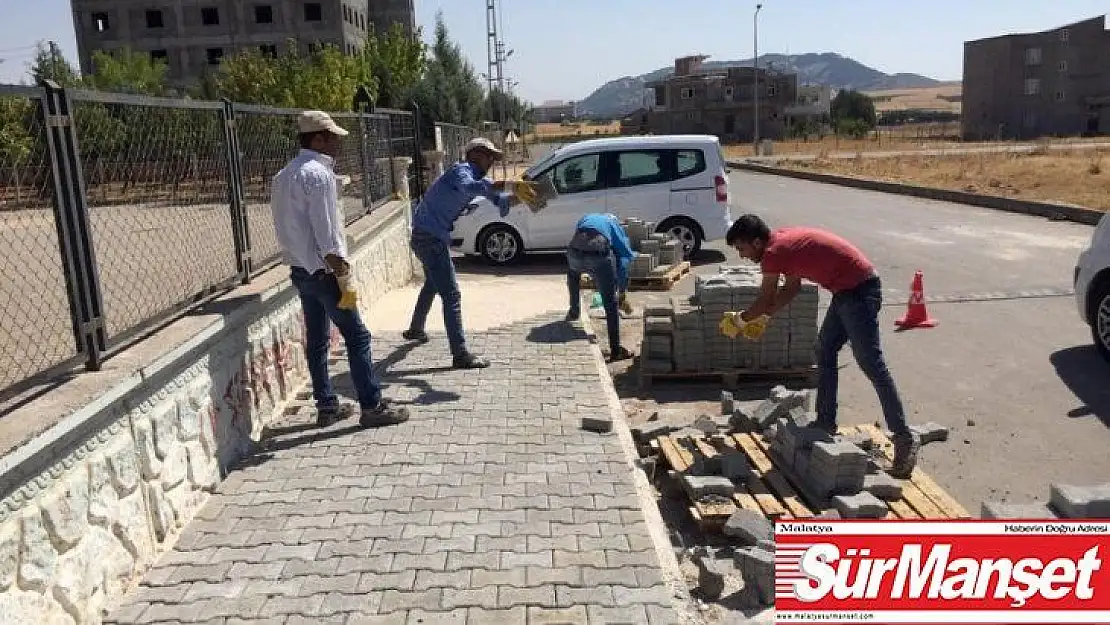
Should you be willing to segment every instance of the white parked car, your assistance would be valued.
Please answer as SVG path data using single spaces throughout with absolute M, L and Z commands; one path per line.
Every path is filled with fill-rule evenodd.
M 1103 357 L 1110 362 L 1110 212 L 1095 227 L 1090 244 L 1079 256 L 1074 274 L 1075 294 L 1079 315 L 1091 328 L 1094 342 Z
M 553 151 L 525 171 L 524 178 L 534 180 L 547 177 L 560 195 L 535 215 L 524 206 L 514 207 L 504 219 L 495 205 L 483 198 L 476 200 L 474 210 L 457 219 L 452 234 L 452 249 L 465 254 L 480 255 L 493 264 L 504 265 L 517 261 L 525 252 L 563 251 L 579 218 L 588 213 L 612 213 L 621 218 L 635 218 L 656 223 L 658 232 L 669 232 L 682 243 L 685 259 L 698 252 L 704 242 L 723 239 L 731 223 L 728 171 L 718 138 L 711 135 L 664 135 L 602 138 L 573 143 Z

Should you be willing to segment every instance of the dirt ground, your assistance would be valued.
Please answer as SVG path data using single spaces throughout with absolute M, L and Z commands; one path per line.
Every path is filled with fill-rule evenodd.
M 878 158 L 820 159 L 813 161 L 783 161 L 783 166 L 843 175 L 1023 199 L 1060 202 L 1102 210 L 1110 210 L 1110 155 L 1099 149 L 1081 150 L 1044 150 L 1039 153 L 986 153 L 934 156 L 902 156 Z

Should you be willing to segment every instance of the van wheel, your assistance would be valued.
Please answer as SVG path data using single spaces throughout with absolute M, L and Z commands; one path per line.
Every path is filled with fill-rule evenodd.
M 505 224 L 495 224 L 483 229 L 478 238 L 478 251 L 487 262 L 494 265 L 502 266 L 515 263 L 523 256 L 524 248 L 522 239 L 515 229 Z
M 690 260 L 700 251 L 704 237 L 700 227 L 696 222 L 688 218 L 679 217 L 665 220 L 658 226 L 656 231 L 662 233 L 668 233 L 680 242 L 683 247 L 683 260 Z
M 1104 279 L 1099 281 L 1091 291 L 1089 302 L 1089 319 L 1094 344 L 1104 359 L 1110 362 L 1110 279 Z

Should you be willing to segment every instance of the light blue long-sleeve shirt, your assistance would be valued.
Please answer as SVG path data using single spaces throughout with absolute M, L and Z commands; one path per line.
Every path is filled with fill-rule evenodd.
M 606 238 L 617 260 L 617 280 L 618 290 L 627 290 L 629 281 L 629 270 L 630 264 L 635 255 L 630 240 L 625 231 L 615 216 L 611 214 L 593 213 L 584 215 L 577 223 L 576 230 L 590 229 L 597 232 Z
M 468 162 L 459 162 L 447 168 L 444 174 L 437 178 L 427 190 L 415 210 L 413 218 L 413 229 L 432 235 L 449 245 L 451 232 L 455 222 L 470 202 L 479 197 L 485 197 L 499 207 L 502 218 L 506 216 L 509 210 L 509 194 L 495 191 L 491 180 L 473 164 Z

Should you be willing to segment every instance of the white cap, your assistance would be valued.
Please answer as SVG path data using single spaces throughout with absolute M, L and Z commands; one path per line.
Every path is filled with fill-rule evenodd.
M 341 137 L 349 135 L 348 131 L 339 126 L 326 112 L 315 110 L 301 112 L 297 120 L 298 134 L 304 134 L 318 132 L 327 132 Z
M 467 143 L 464 149 L 464 155 L 469 153 L 473 150 L 480 149 L 490 152 L 497 157 L 501 157 L 503 155 L 502 151 L 495 146 L 492 141 L 484 137 L 476 137 Z

